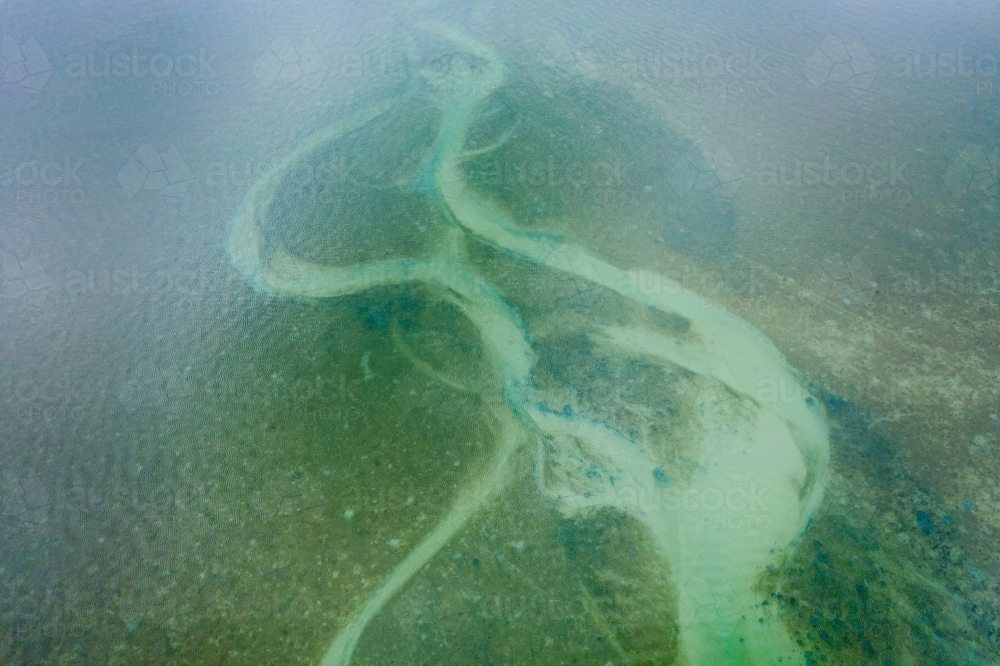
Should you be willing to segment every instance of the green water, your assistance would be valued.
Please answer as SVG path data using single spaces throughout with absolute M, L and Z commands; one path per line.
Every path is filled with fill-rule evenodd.
M 739 11 L 727 19 L 639 5 L 603 19 L 588 8 L 577 18 L 607 37 L 551 18 L 562 9 L 471 5 L 315 21 L 330 78 L 319 88 L 280 92 L 249 104 L 237 96 L 205 101 L 201 127 L 166 131 L 197 172 L 189 197 L 167 203 L 144 190 L 100 213 L 80 212 L 77 232 L 59 231 L 69 213 L 13 207 L 0 229 L 4 290 L 29 286 L 33 255 L 56 281 L 47 301 L 4 300 L 0 513 L 4 554 L 0 561 L 0 663 L 607 664 L 998 664 L 995 542 L 996 308 L 995 198 L 959 198 L 940 177 L 953 158 L 945 131 L 897 131 L 910 117 L 897 107 L 910 88 L 870 94 L 802 83 L 815 32 L 790 30 L 775 7 L 752 19 L 777 41 L 747 38 Z M 716 94 L 722 75 L 671 76 L 656 45 L 668 13 L 673 39 L 690 30 L 708 56 L 764 52 L 770 92 Z M 850 190 L 813 183 L 795 164 L 905 164 L 892 181 L 916 199 L 895 210 L 872 181 Z M 333 29 L 353 20 L 383 38 L 392 68 L 353 58 L 349 38 Z M 94 177 L 94 197 L 123 197 L 113 154 Z M 31 158 L 48 130 L 12 144 Z M 929 116 L 956 102 L 936 88 Z M 156 270 L 168 277 L 167 288 L 140 291 Z M 883 16 L 888 9 L 851 7 L 845 17 Z M 847 130 L 880 119 L 883 135 Z
M 804 389 L 770 342 L 743 322 L 655 272 L 626 272 L 571 242 L 566 233 L 520 229 L 510 211 L 466 186 L 463 161 L 522 139 L 514 128 L 482 148 L 468 140 L 485 100 L 503 85 L 508 73 L 502 59 L 487 46 L 442 23 L 417 27 L 460 48 L 445 70 L 422 71 L 442 112 L 437 134 L 416 180 L 426 190 L 425 170 L 433 171 L 431 196 L 445 222 L 429 258 L 411 256 L 333 264 L 304 260 L 268 238 L 268 220 L 281 224 L 296 214 L 309 220 L 303 230 L 336 228 L 340 236 L 384 248 L 407 237 L 392 238 L 396 221 L 423 226 L 409 215 L 368 218 L 366 228 L 375 236 L 353 234 L 325 204 L 330 192 L 314 187 L 298 209 L 277 199 L 298 162 L 351 134 L 386 129 L 373 124 L 396 103 L 365 110 L 310 137 L 252 188 L 231 226 L 230 256 L 251 282 L 268 293 L 301 298 L 336 298 L 391 284 L 425 283 L 437 289 L 479 329 L 502 386 L 500 395 L 455 381 L 447 370 L 411 357 L 415 367 L 446 385 L 505 402 L 494 409 L 501 423 L 493 461 L 458 489 L 453 506 L 345 622 L 322 663 L 346 666 L 367 626 L 393 597 L 521 472 L 513 459 L 521 451 L 537 450 L 534 474 L 539 491 L 568 518 L 582 517 L 611 506 L 646 525 L 659 558 L 671 571 L 679 614 L 679 650 L 690 663 L 779 663 L 805 659 L 777 617 L 766 611 L 756 580 L 779 563 L 820 506 L 829 456 L 827 425 L 819 402 Z M 633 303 L 617 316 L 620 320 L 648 307 L 667 315 L 672 326 L 662 330 L 643 316 L 623 327 L 595 320 L 563 330 L 611 346 L 603 354 L 643 356 L 694 376 L 675 377 L 666 400 L 642 395 L 642 432 L 667 421 L 672 432 L 647 442 L 636 427 L 622 433 L 562 391 L 540 391 L 531 375 L 535 359 L 530 330 L 504 294 L 479 276 L 466 245 L 477 241 L 505 252 L 517 263 L 530 262 L 575 279 L 605 298 L 625 297 Z M 798 387 L 796 402 L 760 399 L 754 387 L 762 380 Z M 747 485 L 771 492 L 766 514 L 754 520 L 745 514 Z M 596 166 L 595 153 L 577 155 L 555 141 L 542 143 L 525 131 L 527 146 L 559 146 L 563 155 Z M 634 282 L 637 275 L 656 278 L 660 291 L 644 291 Z M 684 496 L 684 511 L 667 506 L 661 496 L 667 492 Z M 613 135 L 607 145 L 596 142 L 597 151 L 615 160 Z M 383 204 L 363 207 L 366 216 L 391 213 Z M 547 316 L 562 319 L 546 293 Z M 686 405 L 688 419 L 675 409 L 667 416 L 670 403 Z M 402 143 L 413 160 L 421 145 Z M 560 128 L 538 121 L 555 139 Z M 401 242 L 405 255 L 421 249 Z M 550 160 L 547 186 L 556 185 Z M 374 377 L 365 356 L 362 363 L 367 377 Z M 563 210 L 550 213 L 572 223 Z M 480 128 L 476 138 L 492 134 Z

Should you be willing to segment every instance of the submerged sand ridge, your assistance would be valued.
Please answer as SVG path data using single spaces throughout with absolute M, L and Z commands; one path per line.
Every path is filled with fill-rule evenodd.
M 273 241 L 271 211 L 284 177 L 319 150 L 365 128 L 395 107 L 396 99 L 363 110 L 308 137 L 250 188 L 231 225 L 228 242 L 230 259 L 259 291 L 291 298 L 334 298 L 388 285 L 420 282 L 457 307 L 479 330 L 503 389 L 487 403 L 500 426 L 491 463 L 460 490 L 452 509 L 349 616 L 321 663 L 347 665 L 368 621 L 519 471 L 510 461 L 517 450 L 534 450 L 536 489 L 564 515 L 571 518 L 612 506 L 645 525 L 676 586 L 681 659 L 690 664 L 762 664 L 803 662 L 804 658 L 778 618 L 764 609 L 755 583 L 768 566 L 779 564 L 784 552 L 804 529 L 820 504 L 829 460 L 829 435 L 820 403 L 811 396 L 771 343 L 745 322 L 664 277 L 649 273 L 660 290 L 641 290 L 634 271 L 624 270 L 558 235 L 524 229 L 509 213 L 469 185 L 463 165 L 473 156 L 491 148 L 467 149 L 469 136 L 486 99 L 506 84 L 506 64 L 491 48 L 447 26 L 423 23 L 420 29 L 448 42 L 462 54 L 448 70 L 430 69 L 420 72 L 434 90 L 441 117 L 418 186 L 432 197 L 452 226 L 431 256 L 397 258 L 351 266 L 336 266 L 300 259 Z M 664 452 L 581 408 L 564 408 L 535 380 L 536 343 L 522 316 L 500 290 L 481 275 L 463 248 L 470 238 L 493 247 L 520 263 L 585 281 L 622 302 L 623 311 L 638 307 L 660 311 L 683 325 L 659 329 L 647 320 L 589 328 L 587 338 L 607 357 L 641 358 L 670 370 L 690 392 L 677 391 L 689 403 L 684 424 L 687 474 L 668 474 Z M 767 400 L 756 389 L 763 384 L 796 388 L 796 400 Z M 745 509 L 756 488 L 766 488 L 766 502 L 758 492 L 756 502 L 766 508 L 766 520 L 746 520 Z M 682 502 L 678 511 L 662 500 L 667 490 Z M 371 225 L 392 224 L 393 220 L 372 220 Z

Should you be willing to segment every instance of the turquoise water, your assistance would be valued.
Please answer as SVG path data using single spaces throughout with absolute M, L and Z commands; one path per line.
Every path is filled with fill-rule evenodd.
M 621 664 L 989 664 L 1000 661 L 996 560 L 997 332 L 997 44 L 990 7 L 934 8 L 861 3 L 821 9 L 731 3 L 707 8 L 422 3 L 414 6 L 257 8 L 176 6 L 75 10 L 5 4 L 0 142 L 0 433 L 0 663 Z

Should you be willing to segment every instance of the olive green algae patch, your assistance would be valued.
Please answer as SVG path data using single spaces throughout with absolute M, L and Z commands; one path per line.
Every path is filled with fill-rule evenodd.
M 274 184 L 274 196 L 259 228 L 269 238 L 269 244 L 283 247 L 296 257 L 330 265 L 353 265 L 405 255 L 425 255 L 442 237 L 444 220 L 439 209 L 418 188 L 436 129 L 436 111 L 429 101 L 416 97 L 397 105 L 368 124 L 311 151 L 308 157 L 287 170 Z
M 824 506 L 803 536 L 801 545 L 780 569 L 774 569 L 763 584 L 770 587 L 768 604 L 780 609 L 786 623 L 812 663 L 847 664 L 990 664 L 1000 662 L 997 622 L 996 576 L 987 572 L 982 553 L 975 557 L 963 548 L 976 525 L 971 502 L 950 511 L 921 489 L 906 470 L 912 461 L 903 441 L 878 426 L 881 421 L 836 393 L 821 393 L 830 410 L 834 470 Z
M 808 531 L 808 539 L 782 574 L 781 591 L 773 593 L 770 603 L 781 607 L 799 640 L 810 648 L 808 652 L 816 663 L 849 664 L 947 664 L 992 663 L 987 656 L 992 650 L 975 631 L 967 616 L 962 599 L 914 560 L 901 543 L 880 539 L 870 530 L 854 527 L 845 518 L 823 517 Z
M 586 520 L 562 521 L 556 536 L 564 545 L 569 560 L 575 567 L 583 582 L 582 597 L 588 612 L 621 659 L 628 663 L 645 666 L 676 662 L 679 652 L 680 628 L 677 624 L 677 588 L 671 584 L 669 568 L 656 554 L 656 545 L 649 540 L 642 525 L 627 515 L 610 509 L 603 509 Z
M 737 214 L 732 201 L 716 194 L 687 189 L 672 181 L 672 170 L 690 154 L 701 154 L 702 148 L 644 109 L 624 91 L 588 81 L 554 83 L 537 79 L 537 75 L 527 68 L 511 65 L 507 83 L 485 101 L 479 118 L 470 128 L 467 146 L 471 153 L 492 142 L 497 148 L 472 155 L 463 165 L 469 186 L 506 211 L 526 229 L 558 233 L 608 259 L 627 266 L 648 264 L 653 257 L 635 245 L 638 238 L 653 245 L 660 241 L 671 250 L 718 261 L 734 252 Z
M 487 459 L 458 485 L 451 507 L 344 618 L 321 663 L 337 666 L 349 664 L 368 626 L 473 519 L 491 507 L 505 488 L 524 479 L 521 461 L 528 452 L 535 489 L 567 521 L 617 514 L 646 530 L 648 566 L 676 591 L 677 642 L 682 660 L 693 663 L 775 663 L 801 659 L 779 619 L 762 606 L 755 580 L 788 549 L 819 506 L 828 462 L 828 436 L 821 408 L 812 398 L 792 405 L 756 399 L 752 391 L 759 380 L 797 385 L 798 379 L 769 341 L 741 320 L 652 271 L 644 271 L 664 288 L 651 292 L 641 288 L 626 259 L 587 249 L 595 243 L 590 233 L 570 234 L 567 229 L 532 230 L 515 207 L 486 197 L 467 184 L 465 161 L 512 146 L 518 130 L 478 135 L 472 130 L 488 98 L 503 87 L 509 73 L 503 61 L 488 47 L 444 25 L 428 24 L 419 27 L 462 51 L 443 72 L 429 66 L 418 73 L 432 89 L 441 115 L 435 138 L 413 189 L 437 207 L 448 226 L 431 246 L 388 245 L 382 254 L 339 252 L 361 262 L 317 261 L 318 252 L 298 253 L 273 232 L 273 215 L 307 212 L 307 229 L 315 221 L 338 226 L 324 205 L 285 205 L 283 189 L 291 174 L 335 145 L 390 119 L 406 101 L 396 98 L 338 121 L 308 137 L 250 189 L 230 228 L 229 256 L 253 286 L 269 294 L 296 299 L 354 299 L 388 289 L 420 286 L 478 331 L 487 365 L 479 395 L 494 425 L 495 442 Z M 544 320 L 547 330 L 534 333 L 499 279 L 495 285 L 480 272 L 469 243 L 489 245 L 516 261 L 511 271 L 537 266 L 541 285 L 558 276 L 592 292 L 595 302 L 621 313 L 588 325 L 580 310 L 563 324 L 558 301 L 546 313 L 544 303 L 560 290 L 532 293 L 530 313 Z M 632 422 L 601 406 L 585 388 L 590 376 L 552 371 L 561 347 L 564 362 L 575 357 L 567 342 L 589 343 L 610 366 L 657 366 L 672 389 L 610 403 L 616 408 L 634 410 Z M 417 371 L 454 390 L 466 389 L 460 369 L 420 358 L 420 345 L 432 353 L 438 349 L 430 340 L 409 334 L 402 319 L 379 326 L 386 316 L 368 312 L 374 336 L 390 329 L 393 346 Z M 758 482 L 771 492 L 766 523 L 751 523 L 739 515 L 749 490 L 737 485 Z M 594 617 L 632 609 L 609 598 L 629 591 L 592 585 Z M 383 230 L 412 223 L 412 217 L 373 218 L 375 244 Z M 700 498 L 700 505 L 680 511 L 672 504 L 677 491 Z M 379 377 L 370 352 L 362 354 L 363 382 Z M 689 475 L 673 464 L 681 452 L 668 441 L 672 435 L 682 439 Z M 549 343 L 558 350 L 534 375 L 540 352 Z M 581 217 L 580 228 L 607 226 L 609 219 Z M 669 411 L 678 423 L 672 433 L 656 432 L 651 423 L 672 425 Z M 662 486 L 671 486 L 666 504 L 658 500 Z M 645 638 L 628 650 L 647 651 Z M 406 178 L 393 185 L 406 194 Z M 611 141 L 619 152 L 630 147 Z
M 498 497 L 495 508 L 464 528 L 408 585 L 371 624 L 355 655 L 356 664 L 508 663 L 601 663 L 674 664 L 678 648 L 673 587 L 642 525 L 620 512 L 605 509 L 585 520 L 566 520 L 540 500 L 532 483 L 520 483 Z
M 104 613 L 139 612 L 111 621 L 124 632 L 134 616 L 141 622 L 128 639 L 145 642 L 136 659 L 199 663 L 230 659 L 263 664 L 313 663 L 327 647 L 345 608 L 352 608 L 378 584 L 454 503 L 459 488 L 493 456 L 498 428 L 487 400 L 460 385 L 496 390 L 480 374 L 491 374 L 478 333 L 464 316 L 418 285 L 372 290 L 346 299 L 310 303 L 269 299 L 251 293 L 245 308 L 221 323 L 213 338 L 221 347 L 206 367 L 192 368 L 191 380 L 198 389 L 186 399 L 170 439 L 152 427 L 142 436 L 158 440 L 171 477 L 155 490 L 166 493 L 148 522 L 166 537 L 139 549 L 106 533 L 108 554 L 89 573 L 82 566 L 79 578 L 89 586 L 81 592 L 79 627 L 95 622 L 90 605 Z M 122 639 L 111 630 L 86 630 L 80 637 L 82 658 L 98 661 Z M 121 508 L 107 495 L 105 525 L 113 526 Z M 146 526 L 131 520 L 126 536 L 139 537 Z M 150 405 L 147 419 L 156 424 L 155 409 Z M 128 597 L 138 587 L 142 603 Z M 95 576 L 107 582 L 91 590 Z

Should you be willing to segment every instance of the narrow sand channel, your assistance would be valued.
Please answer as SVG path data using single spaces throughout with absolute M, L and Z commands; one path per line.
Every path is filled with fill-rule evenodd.
M 445 38 L 464 54 L 448 72 L 421 71 L 442 90 L 439 131 L 424 166 L 434 197 L 457 229 L 434 257 L 408 257 L 344 267 L 307 262 L 269 244 L 263 231 L 280 184 L 289 172 L 320 149 L 366 126 L 394 106 L 393 100 L 362 111 L 308 137 L 250 189 L 233 220 L 228 241 L 231 260 L 258 290 L 284 297 L 313 299 L 339 297 L 380 286 L 417 282 L 428 285 L 459 308 L 480 331 L 503 387 L 493 414 L 501 425 L 491 465 L 466 483 L 449 512 L 351 614 L 321 662 L 327 666 L 347 664 L 367 623 L 510 479 L 516 468 L 509 464 L 514 451 L 537 446 L 535 477 L 539 490 L 568 517 L 603 507 L 614 507 L 636 518 L 647 528 L 683 594 L 678 595 L 681 654 L 687 664 L 757 664 L 800 663 L 804 658 L 777 616 L 764 611 L 755 584 L 766 567 L 780 563 L 783 554 L 805 528 L 821 502 L 829 457 L 829 435 L 820 403 L 810 395 L 774 346 L 747 323 L 664 277 L 637 274 L 615 266 L 555 236 L 529 232 L 468 186 L 462 170 L 468 135 L 484 100 L 505 83 L 505 66 L 499 56 L 484 45 L 445 26 L 425 24 L 420 28 Z M 691 382 L 710 389 L 715 398 L 697 398 L 687 429 L 694 473 L 683 479 L 664 479 L 659 454 L 589 414 L 553 410 L 531 376 L 536 353 L 522 318 L 497 289 L 482 278 L 458 248 L 462 235 L 474 237 L 526 262 L 587 281 L 630 302 L 671 315 L 684 326 L 659 331 L 647 324 L 595 327 L 588 335 L 608 355 L 641 357 L 689 373 Z M 767 522 L 741 520 L 749 486 L 767 489 Z M 765 399 L 756 388 L 762 385 L 796 387 L 797 401 Z M 661 500 L 665 486 L 684 501 L 683 510 L 669 510 Z M 643 282 L 661 285 L 654 293 L 637 288 Z M 392 220 L 372 220 L 372 224 L 392 224 Z

